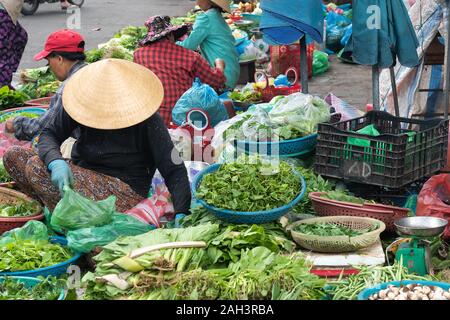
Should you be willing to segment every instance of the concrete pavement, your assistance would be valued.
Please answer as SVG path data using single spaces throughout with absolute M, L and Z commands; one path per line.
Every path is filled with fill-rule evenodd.
M 86 0 L 80 12 L 79 17 L 81 29 L 76 30 L 85 36 L 87 49 L 95 48 L 99 43 L 107 42 L 118 30 L 128 25 L 143 25 L 150 16 L 162 14 L 173 16 L 185 15 L 187 11 L 193 8 L 195 3 L 188 0 Z M 59 3 L 45 4 L 40 6 L 36 14 L 32 16 L 24 16 L 20 18 L 20 22 L 28 32 L 29 40 L 21 62 L 20 68 L 31 68 L 43 66 L 45 62 L 34 62 L 32 58 L 34 54 L 41 50 L 48 35 L 55 30 L 68 27 L 68 24 L 77 24 L 78 16 L 70 12 L 66 13 L 60 9 Z

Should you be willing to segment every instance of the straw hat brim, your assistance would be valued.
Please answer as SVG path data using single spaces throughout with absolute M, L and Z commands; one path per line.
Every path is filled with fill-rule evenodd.
M 231 13 L 231 11 L 230 2 L 227 0 L 211 0 L 211 2 L 212 2 L 220 7 L 225 11 L 229 13 Z
M 163 100 L 164 94 L 163 85 L 157 76 L 147 68 L 129 61 L 116 59 L 106 59 L 89 65 L 76 72 L 66 83 L 63 93 L 63 107 L 72 119 L 85 126 L 97 129 L 120 129 L 133 126 L 146 120 L 157 112 Z

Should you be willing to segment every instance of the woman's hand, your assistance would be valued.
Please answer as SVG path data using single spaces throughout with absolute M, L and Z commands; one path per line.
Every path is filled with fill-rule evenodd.
M 11 133 L 11 134 L 15 133 L 14 126 L 14 118 L 12 118 L 8 119 L 5 123 L 5 130 L 7 133 Z

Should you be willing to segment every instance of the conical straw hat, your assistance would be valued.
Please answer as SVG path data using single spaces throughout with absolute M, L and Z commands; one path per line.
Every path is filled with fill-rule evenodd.
M 225 11 L 229 13 L 231 12 L 230 3 L 230 1 L 228 0 L 210 0 L 214 3 L 220 7 Z
M 71 77 L 65 86 L 63 94 L 63 106 L 72 119 L 85 126 L 98 129 L 120 129 L 130 127 L 142 122 L 154 114 L 159 108 L 164 96 L 164 92 L 162 84 L 158 77 L 150 70 L 140 65 L 128 61 L 116 59 L 105 59 L 82 68 Z

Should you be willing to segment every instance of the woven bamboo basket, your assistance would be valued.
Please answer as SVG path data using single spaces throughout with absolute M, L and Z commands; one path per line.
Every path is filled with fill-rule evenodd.
M 386 226 L 383 222 L 375 219 L 362 217 L 340 216 L 332 216 L 328 217 L 312 218 L 298 221 L 288 226 L 288 230 L 290 231 L 294 241 L 304 248 L 317 252 L 332 253 L 340 253 L 356 251 L 368 247 L 373 244 L 378 240 L 381 233 L 385 230 Z M 367 228 L 376 227 L 374 230 L 354 237 L 344 236 L 320 236 L 304 234 L 294 230 L 295 227 L 301 224 L 314 224 L 317 223 L 330 223 L 339 226 L 345 226 L 355 231 L 369 229 Z

